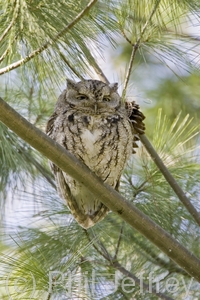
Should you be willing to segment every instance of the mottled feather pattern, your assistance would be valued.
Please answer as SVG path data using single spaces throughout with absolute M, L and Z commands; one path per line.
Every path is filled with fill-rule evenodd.
M 132 152 L 132 146 L 134 142 L 133 128 L 128 117 L 127 111 L 117 92 L 117 84 L 109 85 L 97 80 L 86 80 L 76 83 L 68 80 L 68 87 L 60 96 L 56 105 L 55 110 L 48 122 L 46 131 L 49 136 L 81 160 L 98 176 L 104 181 L 115 188 L 118 186 L 119 180 L 126 163 Z M 58 191 L 61 197 L 66 200 L 69 208 L 74 217 L 81 226 L 85 228 L 89 228 L 105 217 L 109 210 L 106 206 L 99 201 L 86 187 L 72 178 L 57 167 L 51 164 L 55 177 Z

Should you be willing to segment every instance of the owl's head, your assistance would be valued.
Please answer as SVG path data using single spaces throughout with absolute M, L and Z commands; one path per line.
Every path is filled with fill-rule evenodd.
M 72 81 L 68 79 L 67 82 L 67 87 L 65 99 L 67 103 L 78 109 L 79 108 L 83 108 L 93 110 L 96 112 L 108 109 L 112 109 L 117 108 L 121 106 L 121 99 L 117 91 L 118 85 L 117 83 L 111 84 L 107 84 L 103 82 L 96 80 L 85 80 L 77 82 Z

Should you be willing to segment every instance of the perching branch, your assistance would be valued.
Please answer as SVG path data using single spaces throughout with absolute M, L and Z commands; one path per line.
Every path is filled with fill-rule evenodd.
M 110 186 L 104 183 L 84 164 L 76 158 L 69 152 L 29 122 L 19 114 L 4 101 L 0 97 L 0 120 L 20 137 L 37 150 L 65 172 L 79 182 L 83 184 L 104 204 L 111 210 L 119 215 L 124 220 L 137 230 L 153 243 L 170 258 L 198 281 L 200 281 L 200 260 L 190 252 L 168 233 L 133 205 L 133 204 L 126 200 Z
M 0 70 L 0 75 L 8 72 L 24 64 L 39 54 L 45 50 L 58 40 L 59 38 L 73 27 L 79 22 L 81 18 L 87 14 L 91 8 L 97 1 L 98 0 L 91 0 L 85 8 L 75 17 L 73 21 L 66 26 L 57 34 L 50 40 L 45 43 L 40 47 L 24 58 L 3 68 L 1 69 Z

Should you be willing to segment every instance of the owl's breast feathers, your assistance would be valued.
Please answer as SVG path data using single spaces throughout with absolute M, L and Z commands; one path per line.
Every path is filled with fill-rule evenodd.
M 57 142 L 61 144 L 78 158 L 82 160 L 88 167 L 106 182 L 115 187 L 127 160 L 130 156 L 132 151 L 132 145 L 133 139 L 131 130 L 131 126 L 127 118 L 122 113 L 117 113 L 109 114 L 111 113 L 97 114 L 89 113 L 72 110 L 69 110 L 63 114 L 60 114 L 56 119 L 54 123 L 54 134 L 52 133 Z M 60 129 L 62 126 L 62 132 Z

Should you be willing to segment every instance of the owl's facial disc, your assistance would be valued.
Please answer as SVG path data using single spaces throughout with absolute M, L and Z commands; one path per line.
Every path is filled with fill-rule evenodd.
M 118 84 L 116 83 L 109 85 L 97 80 L 87 80 L 81 81 L 77 83 L 70 80 L 68 80 L 68 86 L 66 98 L 68 103 L 72 104 L 77 108 L 89 108 L 93 109 L 95 113 L 100 109 L 105 109 L 114 108 L 120 105 L 121 99 L 117 91 Z

